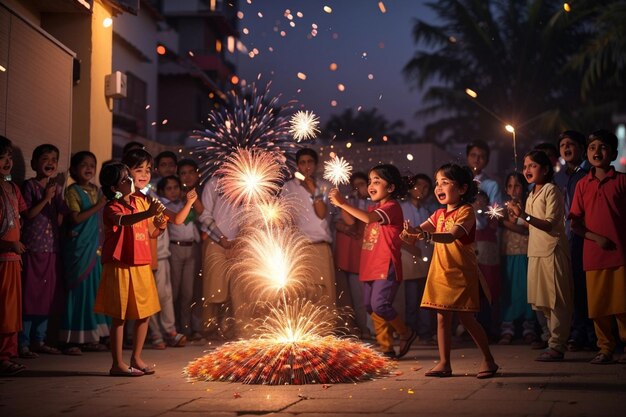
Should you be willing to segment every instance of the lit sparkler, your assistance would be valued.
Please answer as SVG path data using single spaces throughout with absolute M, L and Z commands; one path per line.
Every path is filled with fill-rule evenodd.
M 290 128 L 289 132 L 292 134 L 294 139 L 299 142 L 303 140 L 313 139 L 319 131 L 318 127 L 319 123 L 319 118 L 314 113 L 307 111 L 298 111 L 290 118 Z
M 325 161 L 324 178 L 331 182 L 336 187 L 341 184 L 348 184 L 351 175 L 352 167 L 343 157 L 339 157 L 335 156 L 330 161 Z
M 493 206 L 487 206 L 487 209 L 485 213 L 486 214 L 492 219 L 496 218 L 500 218 L 505 217 L 503 213 L 504 209 L 503 207 L 499 206 L 497 202 L 494 202 Z
M 251 151 L 244 149 L 237 149 L 237 151 L 228 156 L 223 164 L 215 173 L 219 176 L 218 184 L 228 202 L 233 205 L 256 203 L 266 200 L 277 194 L 283 179 L 281 171 L 281 166 L 270 152 L 262 151 Z

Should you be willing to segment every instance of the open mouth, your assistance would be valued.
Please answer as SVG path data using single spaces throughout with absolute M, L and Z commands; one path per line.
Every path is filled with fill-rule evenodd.
M 52 172 L 56 169 L 55 168 L 54 166 L 46 166 L 45 168 L 44 166 L 44 171 L 47 172 Z
M 593 158 L 592 159 L 596 161 L 600 161 L 602 160 L 602 156 L 600 155 L 593 155 Z
M 446 198 L 446 194 L 444 193 L 439 193 L 441 194 L 437 194 L 437 198 L 440 200 L 444 200 Z
M 567 149 L 564 153 L 564 157 L 571 157 L 572 155 L 572 151 L 568 150 Z

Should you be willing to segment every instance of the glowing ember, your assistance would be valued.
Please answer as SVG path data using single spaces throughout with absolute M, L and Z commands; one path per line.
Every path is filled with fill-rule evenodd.
M 319 131 L 318 127 L 319 123 L 319 119 L 313 112 L 305 111 L 298 111 L 291 117 L 290 122 L 291 127 L 289 131 L 293 134 L 294 139 L 298 142 L 304 140 L 313 139 Z
M 342 157 L 335 157 L 329 161 L 325 162 L 324 176 L 323 177 L 328 180 L 336 186 L 343 184 L 348 184 L 352 170 L 352 166 Z
M 270 152 L 249 151 L 245 149 L 240 149 L 226 158 L 224 164 L 215 172 L 220 176 L 218 184 L 228 202 L 236 206 L 242 203 L 249 204 L 266 200 L 277 194 L 280 189 L 279 185 L 283 178 L 280 169 L 280 165 Z

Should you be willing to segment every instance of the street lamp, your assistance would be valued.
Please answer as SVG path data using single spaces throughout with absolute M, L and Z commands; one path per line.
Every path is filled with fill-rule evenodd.
M 514 161 L 514 171 L 517 172 L 517 159 L 516 140 L 516 136 L 515 129 L 512 125 L 508 124 L 506 125 L 505 126 L 505 130 L 511 133 L 512 135 L 513 141 Z

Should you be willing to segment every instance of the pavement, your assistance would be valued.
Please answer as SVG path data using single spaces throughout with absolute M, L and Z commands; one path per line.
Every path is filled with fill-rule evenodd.
M 423 374 L 434 365 L 438 357 L 435 346 L 414 346 L 406 357 L 398 362 L 390 376 L 356 383 L 325 385 L 318 384 L 273 386 L 218 382 L 191 382 L 181 373 L 184 365 L 222 343 L 201 341 L 182 348 L 168 348 L 162 351 L 145 348 L 143 356 L 147 363 L 156 365 L 156 375 L 128 378 L 107 376 L 111 361 L 109 352 L 85 353 L 79 357 L 60 355 L 41 355 L 38 359 L 18 360 L 29 368 L 16 376 L 0 378 L 0 417 L 57 416 L 104 416 L 127 417 L 176 416 L 182 417 L 207 416 L 212 417 L 269 415 L 274 416 L 391 416 L 510 416 L 545 417 L 626 416 L 626 364 L 592 365 L 587 362 L 594 356 L 593 352 L 568 352 L 563 362 L 546 363 L 533 361 L 539 352 L 524 345 L 491 346 L 501 371 L 492 379 L 480 380 L 475 377 L 481 357 L 479 352 L 471 343 L 463 342 L 452 349 L 453 378 L 429 378 Z

